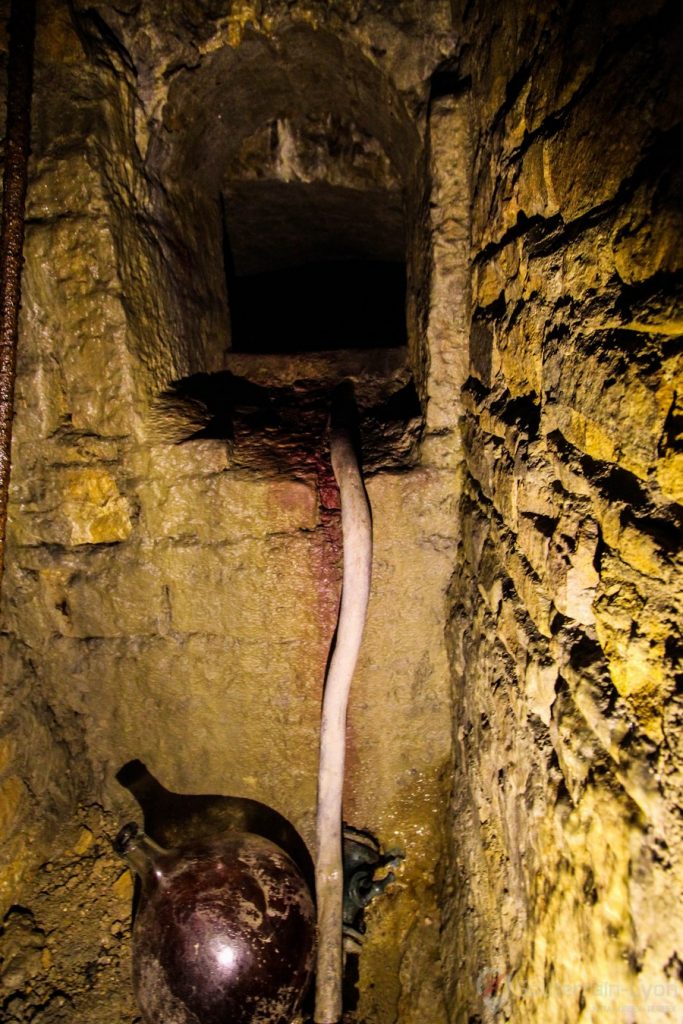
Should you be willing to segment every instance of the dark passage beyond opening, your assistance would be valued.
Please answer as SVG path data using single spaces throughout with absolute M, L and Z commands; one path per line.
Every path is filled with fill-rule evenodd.
M 322 182 L 303 183 L 264 180 L 232 182 L 221 197 L 226 285 L 231 328 L 231 349 L 240 353 L 282 353 L 397 348 L 406 345 L 406 276 L 403 196 L 399 190 L 351 188 Z
M 405 304 L 406 277 L 404 264 L 398 262 L 346 260 L 323 262 L 232 278 L 230 293 L 233 350 L 241 352 L 284 353 L 366 348 L 388 348 L 406 345 Z

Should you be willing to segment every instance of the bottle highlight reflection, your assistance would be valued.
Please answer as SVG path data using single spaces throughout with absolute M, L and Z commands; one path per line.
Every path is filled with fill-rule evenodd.
M 133 823 L 122 829 L 113 845 L 140 877 L 142 892 L 133 930 L 133 986 L 146 1024 L 280 1024 L 289 1024 L 306 990 L 313 965 L 315 914 L 310 892 L 296 865 L 279 847 L 262 837 L 241 832 L 192 846 L 165 851 Z

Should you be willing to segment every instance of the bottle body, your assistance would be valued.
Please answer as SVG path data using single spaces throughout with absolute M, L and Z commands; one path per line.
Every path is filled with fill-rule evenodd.
M 130 854 L 121 850 L 141 876 L 142 894 L 133 929 L 133 979 L 136 996 L 146 1024 L 284 1024 L 290 1024 L 306 990 L 312 970 L 315 939 L 315 913 L 311 895 L 296 865 L 279 847 L 259 836 L 238 832 L 215 841 L 165 852 L 152 844 L 146 865 L 141 863 L 139 838 Z

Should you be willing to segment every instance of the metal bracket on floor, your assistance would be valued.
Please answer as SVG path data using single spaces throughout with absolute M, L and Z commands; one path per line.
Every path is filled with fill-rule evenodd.
M 345 946 L 346 952 L 358 952 L 362 944 L 365 927 L 363 920 L 364 909 L 374 898 L 384 892 L 395 879 L 395 875 L 391 868 L 396 868 L 405 855 L 397 849 L 383 852 L 377 840 L 370 834 L 345 825 L 343 835 L 344 893 L 343 916 Z

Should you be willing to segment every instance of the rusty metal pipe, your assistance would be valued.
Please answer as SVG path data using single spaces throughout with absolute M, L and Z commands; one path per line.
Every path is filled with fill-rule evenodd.
M 30 150 L 30 114 L 33 72 L 33 46 L 35 31 L 35 0 L 12 0 L 9 27 L 9 52 L 7 90 L 7 110 L 2 215 L 0 231 L 0 586 L 3 578 L 8 495 L 11 463 L 11 447 L 19 315 L 21 291 L 21 272 L 23 261 L 24 221 L 28 158 Z

